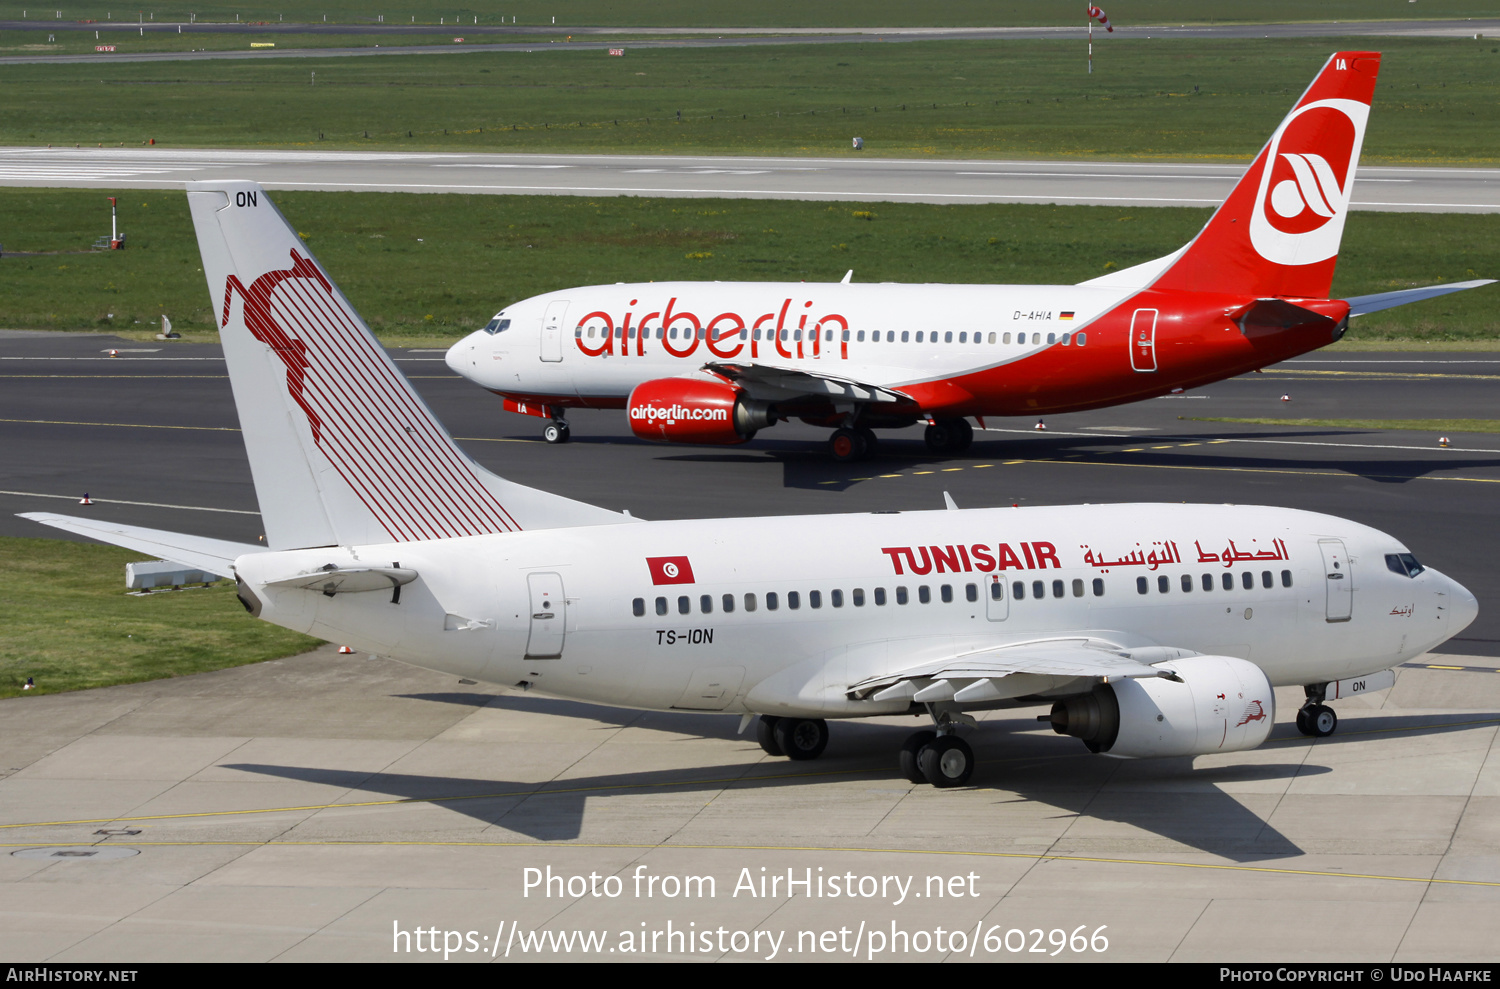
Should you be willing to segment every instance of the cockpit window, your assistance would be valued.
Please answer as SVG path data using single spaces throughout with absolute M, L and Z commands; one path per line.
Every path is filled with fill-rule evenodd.
M 506 331 L 511 326 L 511 319 L 503 319 L 498 315 L 484 327 L 484 332 L 492 335 Z
M 1392 572 L 1413 578 L 1424 571 L 1425 567 L 1417 561 L 1413 554 L 1407 553 L 1400 554 L 1386 554 L 1385 559 L 1388 569 Z

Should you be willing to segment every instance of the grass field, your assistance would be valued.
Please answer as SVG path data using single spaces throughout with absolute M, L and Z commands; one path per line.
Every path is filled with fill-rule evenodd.
M 1083 5 L 1073 0 L 946 0 L 940 3 L 914 4 L 892 0 L 821 0 L 817 3 L 774 0 L 735 5 L 713 4 L 697 0 L 654 0 L 650 3 L 620 3 L 615 0 L 510 0 L 504 4 L 479 7 L 414 0 L 392 7 L 355 0 L 328 0 L 303 7 L 280 4 L 193 0 L 192 4 L 159 6 L 139 12 L 149 22 L 188 21 L 191 11 L 199 21 L 319 21 L 372 24 L 382 14 L 386 24 L 451 22 L 497 24 L 501 12 L 521 25 L 563 24 L 584 25 L 750 27 L 867 26 L 974 26 L 1082 24 Z M 1495 16 L 1494 5 L 1486 0 L 1425 0 L 1415 7 L 1406 0 L 1321 0 L 1316 4 L 1286 0 L 1263 0 L 1235 5 L 1208 5 L 1192 0 L 1132 0 L 1128 7 L 1104 5 L 1118 26 L 1176 23 L 1261 23 L 1278 21 L 1424 19 Z M 66 6 L 65 20 L 136 20 L 138 7 L 126 10 L 110 0 Z M 25 7 L 20 3 L 0 4 L 0 20 L 51 18 L 56 8 Z
M 0 538 L 0 611 L 4 616 L 4 634 L 0 638 L 0 698 L 20 695 L 27 677 L 35 678 L 36 688 L 30 695 L 141 681 L 235 666 L 300 653 L 319 646 L 320 641 L 251 618 L 235 599 L 233 585 L 225 581 L 206 589 L 131 596 L 124 593 L 124 564 L 149 558 L 114 547 L 43 539 Z
M 1086 76 L 1081 44 L 1057 42 L 938 42 L 697 49 L 629 49 L 624 59 L 553 44 L 531 53 L 475 52 L 461 55 L 65 65 L 0 65 L 0 145 L 73 144 L 284 147 L 727 154 L 851 155 L 851 135 L 865 138 L 865 154 L 916 157 L 1078 157 L 1243 161 L 1252 156 L 1332 50 L 1343 44 L 1366 48 L 1373 40 L 1156 41 L 1120 39 L 1096 47 L 1096 74 Z M 1365 163 L 1496 163 L 1500 154 L 1500 39 L 1379 39 L 1385 57 L 1364 150 Z
M 0 30 L 0 57 L 23 55 L 75 55 L 95 52 L 97 46 L 113 45 L 117 54 L 148 52 L 233 51 L 251 50 L 252 45 L 273 45 L 275 50 L 322 48 L 365 48 L 416 45 L 452 47 L 454 43 L 450 37 L 430 34 L 342 34 L 320 33 L 255 34 L 218 32 L 153 32 L 139 35 L 136 30 L 116 30 L 95 27 L 90 29 L 55 32 L 56 41 L 47 41 L 47 35 L 27 30 Z M 522 41 L 545 44 L 566 39 L 566 35 L 528 36 L 496 34 L 466 37 L 466 42 L 493 44 Z M 264 54 L 273 58 L 277 51 L 268 49 Z
M 1195 234 L 1209 213 L 1200 209 L 1008 205 L 844 204 L 780 201 L 277 192 L 276 202 L 377 333 L 388 343 L 450 343 L 517 299 L 577 285 L 650 280 L 837 280 L 851 267 L 858 281 L 1069 284 L 1169 253 Z M 211 333 L 215 326 L 185 199 L 181 192 L 135 192 L 120 199 L 120 223 L 130 247 L 120 252 L 86 250 L 109 221 L 104 191 L 0 188 L 6 257 L 0 260 L 0 327 L 151 332 L 164 312 L 180 331 Z M 1368 294 L 1400 287 L 1492 276 L 1500 269 L 1500 215 L 1351 213 L 1334 289 L 1340 295 Z M 1424 342 L 1462 348 L 1500 340 L 1497 288 L 1484 288 L 1356 319 L 1347 338 L 1352 344 Z

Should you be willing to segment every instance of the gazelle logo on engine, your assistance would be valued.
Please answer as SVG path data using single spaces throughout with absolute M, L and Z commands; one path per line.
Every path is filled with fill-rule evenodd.
M 1270 262 L 1286 265 L 1305 265 L 1327 260 L 1337 254 L 1354 177 L 1353 167 L 1362 141 L 1369 109 L 1367 104 L 1340 98 L 1313 102 L 1291 114 L 1270 140 L 1250 221 L 1250 240 L 1257 253 Z

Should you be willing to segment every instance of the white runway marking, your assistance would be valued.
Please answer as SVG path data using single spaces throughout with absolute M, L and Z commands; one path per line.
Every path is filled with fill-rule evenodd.
M 187 510 L 252 515 L 259 515 L 259 511 L 240 510 L 200 506 L 169 504 L 90 497 L 91 502 L 102 504 L 111 504 L 163 508 L 177 510 Z M 67 495 L 31 492 L 0 490 L 0 496 L 26 497 L 65 500 L 76 502 L 79 500 L 77 495 Z
M 1359 449 L 1413 450 L 1436 453 L 1440 452 L 1472 454 L 1500 454 L 1500 450 L 1468 448 L 1382 444 L 1342 443 L 1323 441 L 1303 441 L 1276 439 L 1226 438 L 1206 434 L 1194 436 L 1173 434 L 1157 437 L 1174 441 L 1182 439 L 1201 441 L 1213 440 L 1217 443 L 1243 443 L 1329 447 Z M 1102 432 L 1072 432 L 1048 429 L 1046 434 L 1054 436 L 1105 438 L 1121 439 Z M 1014 429 L 985 426 L 984 431 L 991 432 L 1037 435 L 1035 429 Z M 1150 437 L 1131 437 L 1130 442 L 1148 442 Z

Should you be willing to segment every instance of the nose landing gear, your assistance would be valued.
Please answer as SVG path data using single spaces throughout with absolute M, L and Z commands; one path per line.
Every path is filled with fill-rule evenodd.
M 1328 737 L 1336 731 L 1338 719 L 1334 710 L 1323 703 L 1327 684 L 1304 686 L 1307 699 L 1305 704 L 1298 712 L 1296 718 L 1297 728 L 1302 734 L 1313 737 Z

